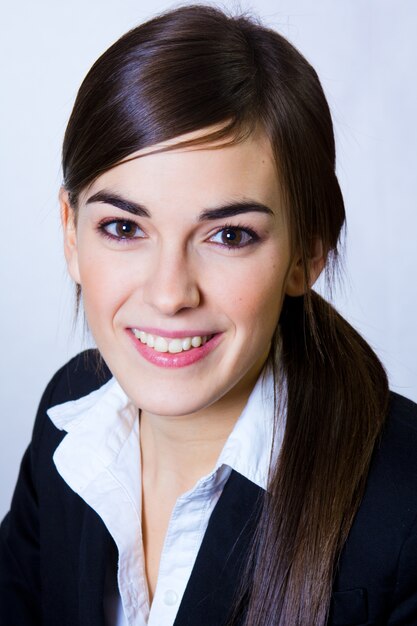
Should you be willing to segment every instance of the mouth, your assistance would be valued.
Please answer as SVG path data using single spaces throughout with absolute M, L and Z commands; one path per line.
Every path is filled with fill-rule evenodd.
M 214 337 L 214 334 L 204 335 L 192 335 L 179 338 L 171 338 L 149 333 L 136 328 L 131 328 L 133 335 L 142 343 L 158 352 L 163 353 L 177 354 L 179 353 L 188 351 L 203 346 Z
M 210 334 L 192 335 L 177 337 L 168 337 L 152 333 L 146 332 L 138 328 L 129 328 L 129 334 L 133 341 L 136 349 L 141 355 L 146 360 L 154 365 L 165 368 L 177 368 L 191 365 L 200 361 L 209 355 L 217 346 L 222 341 L 223 333 L 221 332 Z

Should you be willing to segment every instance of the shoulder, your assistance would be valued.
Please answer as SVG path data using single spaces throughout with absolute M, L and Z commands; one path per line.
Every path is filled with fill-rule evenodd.
M 57 371 L 46 387 L 39 405 L 31 441 L 23 457 L 9 512 L 0 527 L 0 604 L 8 618 L 7 624 L 40 624 L 43 616 L 48 624 L 57 623 L 54 617 L 65 614 L 68 624 L 78 623 L 79 575 L 74 575 L 82 569 L 84 561 L 95 563 L 100 569 L 105 554 L 108 538 L 100 518 L 66 483 L 56 469 L 53 456 L 66 433 L 55 427 L 47 413 L 50 407 L 83 397 L 106 383 L 111 377 L 111 373 L 101 360 L 97 351 L 89 350 L 78 355 Z M 90 534 L 88 543 L 85 538 L 86 527 Z M 62 605 L 58 611 L 57 597 Z
M 93 349 L 89 349 L 78 354 L 69 361 L 57 371 L 49 382 L 43 394 L 39 405 L 45 410 L 49 407 L 69 401 L 78 399 L 88 394 L 97 389 L 107 382 L 112 376 L 110 371 L 97 350 Z
M 373 520 L 376 526 L 388 530 L 391 524 L 400 534 L 413 523 L 417 514 L 417 405 L 412 401 L 391 391 L 388 413 L 382 432 L 376 444 L 368 477 L 363 501 L 357 517 L 361 520 L 361 514 L 367 513 L 362 522 L 369 519 Z
M 391 392 L 388 413 L 381 435 L 376 444 L 370 470 L 362 508 L 368 506 L 370 512 L 374 511 L 376 515 L 382 514 L 387 522 L 391 521 L 400 533 L 411 526 L 417 515 L 417 405 L 412 401 L 398 394 Z M 385 526 L 380 518 L 378 526 Z
M 397 424 L 399 428 L 404 428 L 409 431 L 413 431 L 417 434 L 417 404 L 411 400 L 401 395 L 391 391 L 390 396 L 388 419 L 387 423 L 393 422 Z
M 383 430 L 375 448 L 373 463 L 371 467 L 370 480 L 374 472 L 378 476 L 390 477 L 401 483 L 395 488 L 401 491 L 402 487 L 406 491 L 411 488 L 412 493 L 417 497 L 416 481 L 417 477 L 417 404 L 401 395 L 391 391 L 388 414 Z
M 372 589 L 394 588 L 398 577 L 398 572 L 404 547 L 411 536 L 415 536 L 417 519 L 417 404 L 391 391 L 388 414 L 383 430 L 375 448 L 363 498 L 342 553 L 338 569 L 338 578 L 336 588 L 343 589 L 352 587 L 365 588 L 372 594 Z
M 49 406 L 80 398 L 97 389 L 104 384 L 111 378 L 111 374 L 107 366 L 102 359 L 98 350 L 90 349 L 82 352 L 74 357 L 58 370 L 52 378 L 45 390 L 44 397 L 46 396 Z
M 49 408 L 68 401 L 79 399 L 104 385 L 113 376 L 96 349 L 90 349 L 82 352 L 71 359 L 56 372 L 47 385 L 42 395 L 38 408 L 33 430 L 31 446 L 35 454 L 41 440 L 49 440 L 52 445 L 62 438 L 62 433 L 55 428 L 46 413 Z

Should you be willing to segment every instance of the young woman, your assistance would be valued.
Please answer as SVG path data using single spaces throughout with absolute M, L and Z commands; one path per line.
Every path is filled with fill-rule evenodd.
M 293 626 L 417 624 L 417 408 L 411 401 L 389 392 L 383 365 L 358 333 L 311 288 L 322 270 L 331 278 L 338 261 L 337 245 L 346 214 L 335 172 L 334 138 L 328 106 L 314 69 L 281 35 L 246 17 L 231 17 L 212 7 L 197 5 L 173 9 L 130 31 L 101 56 L 82 83 L 65 135 L 60 200 L 67 263 L 98 349 L 75 357 L 52 378 L 41 401 L 30 446 L 24 456 L 12 506 L 1 527 L 0 580 L 1 625 L 136 626 L 202 625 Z

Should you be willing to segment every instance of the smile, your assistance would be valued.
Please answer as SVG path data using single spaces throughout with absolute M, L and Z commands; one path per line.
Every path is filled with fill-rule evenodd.
M 132 331 L 136 338 L 138 339 L 144 344 L 158 352 L 163 353 L 177 354 L 183 352 L 205 345 L 214 335 L 192 336 L 177 338 L 169 338 L 148 333 L 136 328 L 132 328 Z
M 222 341 L 225 333 L 219 332 L 214 334 L 200 335 L 194 335 L 179 337 L 166 337 L 152 333 L 148 333 L 137 328 L 130 328 L 128 333 L 136 349 L 144 359 L 152 364 L 162 368 L 180 368 L 192 365 L 207 358 Z

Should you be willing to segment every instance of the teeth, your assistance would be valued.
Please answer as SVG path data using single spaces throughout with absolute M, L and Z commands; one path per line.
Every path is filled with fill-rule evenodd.
M 133 327 L 132 331 L 135 336 L 143 343 L 159 352 L 168 352 L 174 354 L 178 353 L 202 346 L 212 337 L 212 335 L 206 336 L 197 336 L 171 339 L 153 335 L 137 329 Z
M 167 340 L 162 337 L 155 337 L 154 349 L 159 352 L 168 352 L 168 344 Z
M 187 338 L 182 339 L 182 350 L 185 351 L 189 350 L 191 347 L 191 338 L 189 337 L 185 337 Z
M 168 351 L 171 353 L 178 353 L 182 351 L 182 343 L 181 339 L 174 339 L 169 342 Z

